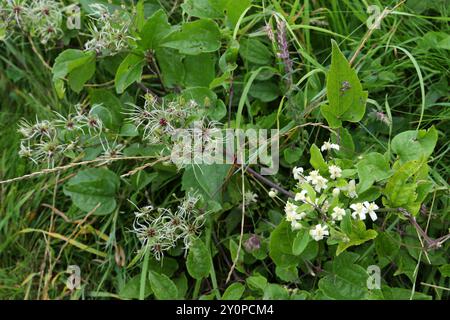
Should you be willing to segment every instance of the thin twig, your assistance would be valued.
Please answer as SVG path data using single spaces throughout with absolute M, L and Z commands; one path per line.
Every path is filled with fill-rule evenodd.
M 256 172 L 256 171 L 249 167 L 247 167 L 246 170 L 248 173 L 260 181 L 269 186 L 291 198 L 295 198 L 295 194 L 293 192 L 285 190 L 285 189 L 275 183 L 271 181 L 267 178 Z
M 435 239 L 430 238 L 427 234 L 417 222 L 414 216 L 411 215 L 406 209 L 402 208 L 398 208 L 398 211 L 402 213 L 410 222 L 421 236 L 422 236 L 426 243 L 425 248 L 427 250 L 436 249 L 441 247 L 444 242 L 450 239 L 450 234 L 448 234 L 442 237 Z

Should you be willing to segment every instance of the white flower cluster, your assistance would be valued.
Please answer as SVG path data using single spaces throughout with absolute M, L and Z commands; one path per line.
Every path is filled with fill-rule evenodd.
M 132 43 L 135 39 L 131 36 L 132 16 L 125 10 L 115 10 L 112 14 L 105 5 L 97 3 L 89 5 L 92 12 L 88 16 L 94 21 L 89 26 L 91 37 L 91 39 L 85 43 L 85 50 L 92 50 L 103 56 L 114 55 L 130 48 Z
M 358 197 L 356 190 L 356 181 L 353 179 L 348 180 L 343 177 L 344 172 L 338 164 L 340 162 L 329 158 L 327 171 L 311 170 L 308 175 L 302 167 L 294 167 L 292 173 L 295 180 L 297 180 L 297 188 L 294 199 L 288 200 L 284 208 L 286 221 L 290 223 L 292 230 L 298 230 L 304 228 L 310 228 L 309 233 L 314 240 L 319 241 L 330 235 L 329 229 L 335 227 L 337 222 L 343 220 L 345 216 L 351 212 L 351 217 L 354 219 L 365 220 L 368 214 L 373 222 L 377 219 L 376 211 L 380 208 L 373 202 L 356 202 L 352 200 Z M 329 142 L 325 142 L 321 148 L 322 151 L 339 150 L 339 146 Z
M 0 28 L 8 29 L 8 34 L 12 34 L 13 29 L 20 30 L 30 35 L 39 39 L 41 43 L 45 44 L 52 40 L 57 40 L 62 36 L 63 6 L 62 1 L 46 0 L 35 0 L 31 1 L 25 0 L 0 0 Z
M 156 260 L 160 260 L 166 251 L 177 246 L 181 240 L 186 251 L 189 248 L 193 239 L 198 237 L 205 222 L 205 213 L 203 213 L 196 207 L 201 197 L 194 193 L 188 193 L 182 201 L 175 211 L 167 208 L 155 208 L 151 205 L 140 208 L 134 213 L 135 215 L 132 232 L 136 234 L 142 245 L 143 251 L 150 249 Z
M 138 128 L 142 128 L 143 132 L 143 139 L 152 144 L 161 143 L 167 143 L 172 135 L 174 135 L 177 128 L 184 128 L 188 123 L 189 118 L 197 114 L 199 110 L 197 103 L 193 100 L 186 103 L 185 101 L 181 99 L 170 101 L 162 100 L 160 101 L 150 93 L 144 95 L 144 105 L 143 107 L 133 104 L 129 104 L 132 108 L 125 114 L 128 116 L 128 120 L 134 123 Z
M 213 163 L 215 155 L 221 158 L 223 156 L 220 152 L 216 152 L 223 144 L 224 138 L 218 122 L 208 120 L 204 115 L 205 111 L 193 100 L 186 101 L 181 97 L 171 100 L 159 100 L 150 94 L 144 96 L 145 102 L 143 108 L 137 105 L 131 104 L 132 109 L 127 112 L 128 120 L 132 122 L 138 129 L 142 130 L 142 137 L 144 141 L 150 144 L 159 144 L 165 146 L 165 151 L 170 151 L 172 162 L 179 168 L 184 168 L 187 164 L 198 163 Z
M 99 105 L 93 105 L 90 111 L 79 105 L 75 106 L 76 112 L 66 116 L 56 113 L 57 117 L 53 120 L 40 120 L 36 118 L 36 123 L 31 123 L 25 120 L 21 120 L 18 131 L 22 135 L 19 156 L 28 158 L 35 163 L 47 163 L 48 167 L 53 167 L 56 161 L 60 159 L 65 155 L 72 156 L 77 152 L 81 152 L 87 147 L 92 144 L 98 144 L 103 147 L 104 157 L 107 158 L 118 156 L 124 146 L 115 142 L 110 142 L 102 135 L 105 131 L 101 120 L 94 111 Z

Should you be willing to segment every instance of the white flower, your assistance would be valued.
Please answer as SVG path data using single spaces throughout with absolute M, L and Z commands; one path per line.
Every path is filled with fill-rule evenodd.
M 354 203 L 349 207 L 355 211 L 352 213 L 352 217 L 357 220 L 358 216 L 361 220 L 365 220 L 366 218 L 366 213 L 368 212 L 366 208 L 363 203 Z
M 335 179 L 341 177 L 342 171 L 343 170 L 339 167 L 335 165 L 330 165 L 328 169 L 329 169 L 331 179 Z
M 315 241 L 319 241 L 323 239 L 324 237 L 329 235 L 328 226 L 326 225 L 322 226 L 321 224 L 317 224 L 314 228 L 310 230 L 310 234 Z
M 310 173 L 306 178 L 306 180 L 312 184 L 317 192 L 320 192 L 323 188 L 324 190 L 327 188 L 327 184 L 328 180 L 322 177 L 317 170 L 314 170 L 310 172 Z
M 269 197 L 271 198 L 275 198 L 277 196 L 278 192 L 278 191 L 273 188 L 271 188 L 271 189 L 268 193 Z
M 328 140 L 326 143 L 325 141 L 321 148 L 321 151 L 329 150 L 336 149 L 334 150 L 338 150 L 340 149 L 339 145 L 332 143 L 331 144 Z
M 284 210 L 286 214 L 286 220 L 290 222 L 294 221 L 297 214 L 296 209 L 297 211 L 298 206 L 288 201 L 285 206 L 285 208 Z
M 310 172 L 310 173 L 306 178 L 307 181 L 313 183 L 311 184 L 315 184 L 315 183 L 319 177 L 321 177 L 318 171 L 319 170 L 314 170 Z
M 325 190 L 328 186 L 327 185 L 328 180 L 322 177 L 320 177 L 315 181 L 314 188 L 316 191 L 317 192 L 321 192 L 321 189 Z
M 377 220 L 377 213 L 376 215 L 375 210 L 379 209 L 379 208 L 374 202 L 370 203 L 366 201 L 365 203 L 364 201 L 364 205 L 367 211 L 367 212 L 370 216 L 372 220 L 373 221 Z
M 294 204 L 293 204 L 288 201 L 286 204 L 285 208 L 286 218 L 287 221 L 292 223 L 293 222 L 303 219 L 306 215 L 306 213 L 305 212 L 297 213 L 298 206 Z
M 356 198 L 358 196 L 356 192 L 356 185 L 355 180 L 350 180 L 348 184 L 345 188 L 345 189 L 348 193 L 348 196 L 351 198 Z
M 332 218 L 334 220 L 341 221 L 345 215 L 346 213 L 344 209 L 338 207 L 334 207 L 333 209 Z
M 298 180 L 300 180 L 298 181 L 303 180 L 303 175 L 302 175 L 304 171 L 302 167 L 294 167 L 292 171 L 293 173 L 294 179 Z
M 303 190 L 299 193 L 296 193 L 295 197 L 295 201 L 307 202 L 307 190 Z
M 335 198 L 339 196 L 340 192 L 340 189 L 338 188 L 334 188 L 332 191 L 333 198 L 334 196 Z

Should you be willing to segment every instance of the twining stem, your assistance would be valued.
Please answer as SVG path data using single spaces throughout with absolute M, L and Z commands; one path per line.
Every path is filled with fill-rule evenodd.
M 421 236 L 422 236 L 426 243 L 425 249 L 429 250 L 432 249 L 440 248 L 444 242 L 450 239 L 450 234 L 448 234 L 439 238 L 435 239 L 430 238 L 427 234 L 417 222 L 415 218 L 407 210 L 403 208 L 399 208 L 398 211 L 402 213 L 410 222 Z

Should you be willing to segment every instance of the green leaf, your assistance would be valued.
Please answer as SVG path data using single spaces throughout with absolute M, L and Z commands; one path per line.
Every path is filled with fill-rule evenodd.
M 352 122 L 356 122 L 362 119 L 365 112 L 365 106 L 367 98 L 367 92 L 363 92 L 362 87 L 355 70 L 354 71 L 340 50 L 336 42 L 332 40 L 332 60 L 331 67 L 327 76 L 327 95 L 329 103 L 329 106 L 324 108 L 324 113 L 327 118 L 335 128 L 339 122 L 336 120 L 346 120 Z M 330 114 L 334 115 L 333 120 Z
M 258 274 L 258 275 L 251 276 L 246 279 L 246 282 L 249 288 L 254 291 L 264 292 L 264 290 L 267 285 L 267 279 L 263 276 Z
M 394 153 L 398 155 L 402 163 L 413 160 L 418 160 L 427 159 L 432 153 L 436 145 L 438 137 L 437 131 L 434 126 L 427 130 L 412 130 L 403 132 L 395 136 L 392 140 L 391 146 Z
M 165 258 L 160 261 L 156 260 L 157 259 L 151 258 L 149 260 L 149 269 L 158 273 L 163 274 L 169 277 L 173 277 L 171 276 L 178 270 L 179 266 L 179 265 L 176 259 L 171 257 L 163 257 Z
M 210 258 L 208 250 L 205 245 L 201 239 L 195 239 L 192 243 L 189 249 L 189 253 L 187 258 L 186 265 L 188 271 L 191 276 L 195 279 L 200 280 L 203 278 L 208 276 L 210 271 Z
M 362 91 L 360 95 L 356 98 L 353 104 L 340 118 L 343 120 L 350 122 L 356 122 L 360 121 L 363 117 L 365 113 L 366 107 L 366 102 L 368 98 L 368 92 L 366 91 Z
M 138 129 L 137 128 L 134 124 L 130 123 L 124 123 L 120 130 L 120 134 L 121 136 L 130 137 L 134 137 L 139 135 Z
M 404 207 L 408 209 L 408 206 L 414 206 L 417 199 L 417 184 L 412 178 L 420 169 L 423 165 L 417 161 L 410 161 L 405 163 L 398 168 L 396 168 L 394 173 L 389 179 L 382 193 L 386 196 L 386 204 L 391 207 L 395 208 Z
M 122 122 L 123 118 L 122 107 L 122 102 L 110 91 L 106 89 L 95 89 L 89 90 L 89 95 L 91 106 L 98 105 L 90 111 L 98 116 L 103 122 L 105 126 L 115 132 L 119 132 Z
M 289 299 L 289 293 L 286 288 L 280 285 L 276 284 L 269 284 L 265 287 L 264 291 L 263 300 L 285 300 Z
M 77 93 L 81 92 L 83 88 L 85 83 L 94 75 L 96 69 L 96 65 L 95 56 L 92 56 L 86 63 L 79 67 L 74 69 L 69 73 L 67 77 L 68 83 L 71 89 Z
M 149 278 L 151 286 L 155 296 L 159 300 L 172 300 L 178 298 L 178 291 L 177 287 L 171 279 L 164 274 L 160 274 L 154 271 L 149 271 Z
M 357 255 L 348 253 L 344 253 L 333 260 L 331 268 L 331 274 L 326 276 L 319 280 L 319 288 L 323 293 L 326 296 L 331 299 L 342 300 L 356 300 L 367 299 L 368 295 L 367 282 L 368 274 L 364 268 L 359 265 L 354 263 L 356 261 Z
M 251 5 L 252 1 L 253 0 L 242 0 L 238 1 L 234 0 L 226 0 L 228 1 L 223 1 L 225 5 L 225 9 L 227 17 L 227 22 L 233 30 L 236 25 L 239 19 L 246 9 Z
M 228 112 L 227 107 L 223 101 L 219 99 L 218 99 L 215 104 L 207 108 L 207 114 L 208 118 L 215 121 L 219 121 L 225 117 L 227 113 Z
M 387 231 L 379 234 L 374 242 L 376 251 L 379 257 L 394 257 L 399 252 L 401 240 L 397 233 Z
M 216 23 L 210 20 L 205 19 L 201 19 L 196 21 L 186 23 L 182 25 L 180 30 L 172 33 L 165 38 L 162 46 L 176 49 L 181 53 L 189 55 L 194 55 L 206 52 L 212 52 L 216 51 L 220 48 L 221 42 L 220 43 L 221 36 L 220 31 Z
M 95 56 L 95 52 L 91 51 L 84 51 L 76 49 L 67 49 L 58 55 L 55 61 L 54 65 L 52 69 L 53 76 L 53 80 L 57 79 L 61 79 L 71 72 L 75 69 L 81 67 L 91 59 Z
M 292 249 L 294 238 L 294 234 L 289 223 L 283 220 L 272 232 L 270 236 L 269 247 L 269 254 L 272 259 L 276 265 L 281 267 L 286 266 L 296 265 L 299 261 L 298 257 L 292 254 Z
M 183 90 L 182 94 L 183 98 L 187 101 L 192 100 L 196 101 L 199 105 L 204 107 L 207 109 L 215 105 L 217 101 L 217 96 L 215 92 L 206 87 L 194 87 Z
M 225 291 L 221 299 L 224 300 L 239 300 L 244 292 L 245 290 L 245 286 L 238 282 L 235 283 L 231 284 Z
M 201 18 L 209 18 L 214 19 L 223 18 L 224 14 L 223 10 L 221 11 L 217 4 L 218 0 L 185 0 L 181 6 L 184 12 L 191 16 Z
M 156 58 L 159 66 L 161 70 L 162 78 L 165 87 L 176 87 L 180 86 L 184 83 L 185 75 L 185 70 L 183 60 L 184 56 L 178 53 L 175 49 L 165 48 L 158 48 L 155 52 Z
M 287 266 L 276 266 L 275 272 L 278 277 L 283 281 L 288 282 L 295 282 L 299 279 L 297 266 L 295 265 L 291 265 Z
M 140 275 L 137 275 L 130 279 L 122 288 L 119 292 L 119 296 L 124 299 L 138 299 L 139 297 L 140 285 Z M 146 284 L 145 289 L 145 293 L 144 297 L 148 297 L 152 292 L 151 286 L 149 281 L 147 281 Z
M 302 254 L 303 252 L 306 248 L 310 240 L 310 238 L 309 233 L 307 229 L 302 229 L 298 232 L 297 232 L 296 236 L 293 242 L 292 249 L 292 253 L 297 256 Z
M 95 52 L 91 51 L 83 51 L 76 49 L 67 49 L 58 55 L 52 68 L 53 78 L 55 85 L 58 81 L 67 77 L 69 85 L 74 91 L 79 92 L 82 90 L 84 84 L 92 77 L 95 72 Z
M 310 153 L 311 157 L 310 159 L 310 163 L 314 168 L 314 169 L 318 170 L 323 174 L 327 174 L 328 172 L 328 167 L 325 161 L 319 148 L 314 144 L 313 144 L 310 149 Z
M 380 181 L 389 178 L 392 174 L 389 164 L 386 160 L 383 155 L 375 152 L 373 152 L 363 156 L 363 159 L 358 162 L 356 166 L 358 171 L 359 178 L 359 182 L 358 186 L 359 188 L 358 193 L 361 193 L 367 190 L 372 186 L 374 182 Z
M 294 148 L 288 147 L 283 151 L 284 157 L 287 163 L 292 164 L 296 162 L 301 158 L 303 150 L 303 148 L 297 147 L 292 147 Z
M 324 104 L 320 106 L 321 113 L 327 121 L 328 125 L 332 128 L 338 128 L 342 127 L 342 122 L 333 112 L 328 104 Z
M 184 272 L 179 276 L 173 280 L 176 286 L 177 286 L 178 294 L 178 299 L 185 299 L 186 294 L 188 289 L 188 281 L 186 276 Z
M 144 1 L 146 0 L 139 0 L 136 6 L 136 13 L 134 17 L 134 24 L 139 32 L 142 28 L 145 22 L 145 6 Z
M 138 42 L 138 46 L 145 51 L 151 49 L 156 49 L 160 45 L 162 41 L 171 31 L 171 26 L 168 22 L 167 16 L 162 9 L 155 12 L 151 17 L 147 19 L 140 33 L 140 39 Z
M 240 40 L 239 47 L 239 53 L 243 59 L 255 64 L 262 65 L 270 65 L 272 61 L 273 57 L 272 53 L 264 43 L 259 40 L 255 38 L 244 38 Z
M 394 276 L 397 276 L 403 274 L 407 276 L 410 280 L 412 284 L 415 281 L 414 276 L 417 263 L 408 253 L 402 250 L 398 255 L 399 256 L 396 256 L 394 261 L 397 267 L 397 269 L 394 274 Z
M 182 190 L 187 191 L 191 189 L 200 191 L 205 196 L 205 200 L 210 200 L 221 201 L 222 197 L 222 187 L 227 176 L 231 166 L 226 164 L 216 164 L 208 165 L 202 164 L 200 165 L 190 166 L 186 168 L 182 178 Z
M 352 246 L 360 245 L 364 243 L 377 237 L 377 232 L 371 229 L 367 231 L 364 221 L 357 220 L 352 222 L 352 229 L 351 233 L 347 234 L 349 239 L 345 242 L 340 242 L 337 249 L 336 254 L 338 256 L 347 249 Z
M 439 270 L 443 277 L 450 277 L 450 264 L 446 264 L 440 267 L 439 266 Z
M 184 60 L 184 64 L 185 74 L 184 83 L 186 88 L 191 87 L 209 87 L 210 83 L 214 80 L 216 73 L 215 69 L 216 63 L 216 56 L 211 53 L 204 53 L 199 55 L 191 56 L 186 56 Z
M 83 211 L 88 212 L 92 211 L 99 203 L 100 205 L 93 214 L 99 215 L 107 214 L 113 211 L 116 207 L 116 203 L 115 196 L 118 190 L 120 183 L 118 176 L 113 172 L 107 169 L 101 168 L 92 168 L 80 171 L 64 185 L 64 194 L 70 196 L 74 204 Z
M 266 81 L 262 82 L 256 82 L 252 84 L 251 90 L 249 93 L 251 96 L 260 100 L 263 102 L 270 102 L 276 99 L 280 94 L 280 90 L 277 84 L 271 81 Z
M 123 93 L 132 83 L 141 81 L 142 74 L 143 68 L 146 62 L 143 56 L 136 53 L 129 53 L 119 66 L 116 72 L 115 77 L 115 84 L 116 92 L 119 94 Z

